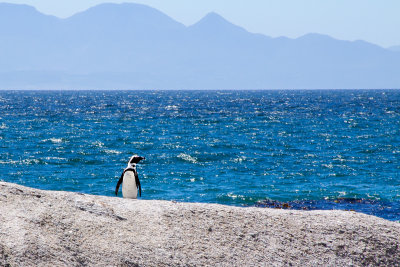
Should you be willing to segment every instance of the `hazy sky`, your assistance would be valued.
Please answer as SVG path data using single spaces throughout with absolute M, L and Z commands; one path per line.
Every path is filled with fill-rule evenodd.
M 160 10 L 176 20 L 186 25 L 190 25 L 196 22 L 209 12 L 214 11 L 221 15 L 231 22 L 241 26 L 251 32 L 265 34 L 273 37 L 284 36 L 295 38 L 308 33 L 316 33 L 327 34 L 338 39 L 351 40 L 365 40 L 386 47 L 394 45 L 400 45 L 400 0 L 136 0 L 132 1 L 96 0 L 9 0 L 3 2 L 27 4 L 35 7 L 41 12 L 64 18 L 95 5 L 102 3 L 114 3 L 131 2 L 145 4 Z

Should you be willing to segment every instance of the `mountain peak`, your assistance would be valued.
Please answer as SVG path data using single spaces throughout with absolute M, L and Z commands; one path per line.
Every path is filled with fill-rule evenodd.
M 31 6 L 23 4 L 0 3 L 0 29 L 4 34 L 4 30 L 5 31 L 9 32 L 12 28 L 9 26 L 12 25 L 22 31 L 26 30 L 30 30 L 35 27 L 39 27 L 38 23 L 43 27 L 47 26 L 59 20 L 59 19 L 53 16 L 47 15 L 41 13 L 35 8 Z
M 185 28 L 185 26 L 158 10 L 146 5 L 133 3 L 123 3 L 119 4 L 113 3 L 105 3 L 90 8 L 84 11 L 70 17 L 68 20 L 78 22 L 78 24 L 87 25 L 91 24 L 105 28 L 110 28 L 122 29 L 127 27 L 146 28 L 151 27 L 149 28 L 175 29 L 173 30 Z
M 203 19 L 208 20 L 219 21 L 217 20 L 227 22 L 222 16 L 215 12 L 210 12 L 205 15 Z
M 92 7 L 86 10 L 76 14 L 71 17 L 72 18 L 82 16 L 86 16 L 102 18 L 111 16 L 122 17 L 143 16 L 147 16 L 157 14 L 164 14 L 157 10 L 148 6 L 142 4 L 130 3 L 123 3 L 119 4 L 115 3 L 104 3 Z
M 207 25 L 211 24 L 215 25 L 226 24 L 230 24 L 228 25 L 232 24 L 220 15 L 215 12 L 211 12 L 207 14 L 202 18 L 202 19 L 192 26 L 199 25 Z
M 20 4 L 4 3 L 0 3 L 0 10 L 8 9 L 23 10 L 29 10 L 34 11 L 37 10 L 33 7 L 25 4 Z
M 197 30 L 201 30 L 207 32 L 247 32 L 246 30 L 238 26 L 233 24 L 224 18 L 220 15 L 214 12 L 210 12 L 199 21 L 190 27 L 191 28 Z
M 30 16 L 40 14 L 34 7 L 28 5 L 22 4 L 21 4 L 20 4 L 0 3 L 0 11 L 1 17 L 8 16 L 6 17 L 23 16 Z
M 130 13 L 134 11 L 136 12 L 151 11 L 155 10 L 155 9 L 148 6 L 142 4 L 132 3 L 119 3 L 121 4 L 115 3 L 104 3 L 97 5 L 90 8 L 83 12 L 105 12 L 109 13 L 116 12 L 128 12 Z
M 323 40 L 327 41 L 330 40 L 335 40 L 334 38 L 330 36 L 325 34 L 315 33 L 310 33 L 306 34 L 297 38 L 297 40 L 304 40 L 308 41 Z

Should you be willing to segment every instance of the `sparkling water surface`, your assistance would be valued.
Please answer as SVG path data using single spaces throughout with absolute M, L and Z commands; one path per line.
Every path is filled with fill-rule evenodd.
M 283 91 L 0 91 L 0 180 L 42 189 L 72 191 L 92 194 L 112 196 L 119 177 L 132 153 L 147 157 L 138 167 L 143 199 L 161 199 L 183 201 L 218 203 L 231 205 L 262 206 L 266 203 L 288 203 L 296 209 L 296 203 L 307 207 L 330 208 L 332 203 L 347 203 L 342 209 L 353 209 L 395 220 L 400 220 L 400 90 L 287 90 Z M 372 205 L 372 209 L 363 210 L 364 204 Z

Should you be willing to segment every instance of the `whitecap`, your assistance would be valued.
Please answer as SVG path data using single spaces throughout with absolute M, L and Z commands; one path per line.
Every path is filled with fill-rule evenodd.
M 167 110 L 178 110 L 178 106 L 174 105 L 169 105 L 164 108 Z
M 13 160 L 8 160 L 6 161 L 0 160 L 0 164 L 5 164 L 3 165 L 8 164 L 16 164 L 20 162 Z
M 232 199 L 243 199 L 241 200 L 245 199 L 244 195 L 239 195 L 232 193 L 228 193 L 227 196 L 228 197 Z
M 197 163 L 197 159 L 194 157 L 193 157 L 190 155 L 183 153 L 182 153 L 177 156 L 177 157 L 189 162 L 193 163 Z
M 333 164 L 322 164 L 322 166 L 329 169 L 333 169 L 334 168 Z
M 41 142 L 50 142 L 55 144 L 60 143 L 62 143 L 63 140 L 60 138 L 51 138 L 47 139 L 41 140 Z
M 17 160 L 12 160 L 0 161 L 0 164 L 5 165 L 9 164 L 18 165 L 32 165 L 41 163 L 42 162 L 38 159 L 32 158 L 27 158 L 29 159 Z
M 40 160 L 38 159 L 25 159 L 21 162 L 24 164 L 30 165 L 32 164 L 36 164 L 40 163 Z
M 53 160 L 62 162 L 63 161 L 67 161 L 67 159 L 66 158 L 56 157 L 45 157 L 44 159 L 48 161 L 49 161 Z
M 233 162 L 237 163 L 241 163 L 247 159 L 245 156 L 240 156 L 240 157 L 233 159 Z
M 62 139 L 60 138 L 50 138 L 49 141 L 51 141 L 53 143 L 61 143 L 62 141 Z
M 92 145 L 99 147 L 103 147 L 104 145 L 105 144 L 99 141 L 95 141 L 97 142 L 92 142 Z
M 115 150 L 109 149 L 105 149 L 104 152 L 108 154 L 117 154 L 117 155 L 122 153 L 122 152 Z

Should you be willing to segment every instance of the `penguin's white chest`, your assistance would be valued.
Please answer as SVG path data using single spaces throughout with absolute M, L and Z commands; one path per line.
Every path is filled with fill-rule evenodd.
M 126 171 L 123 177 L 122 192 L 124 198 L 131 198 L 135 199 L 137 198 L 137 194 L 138 192 L 136 183 L 135 176 L 133 171 Z

